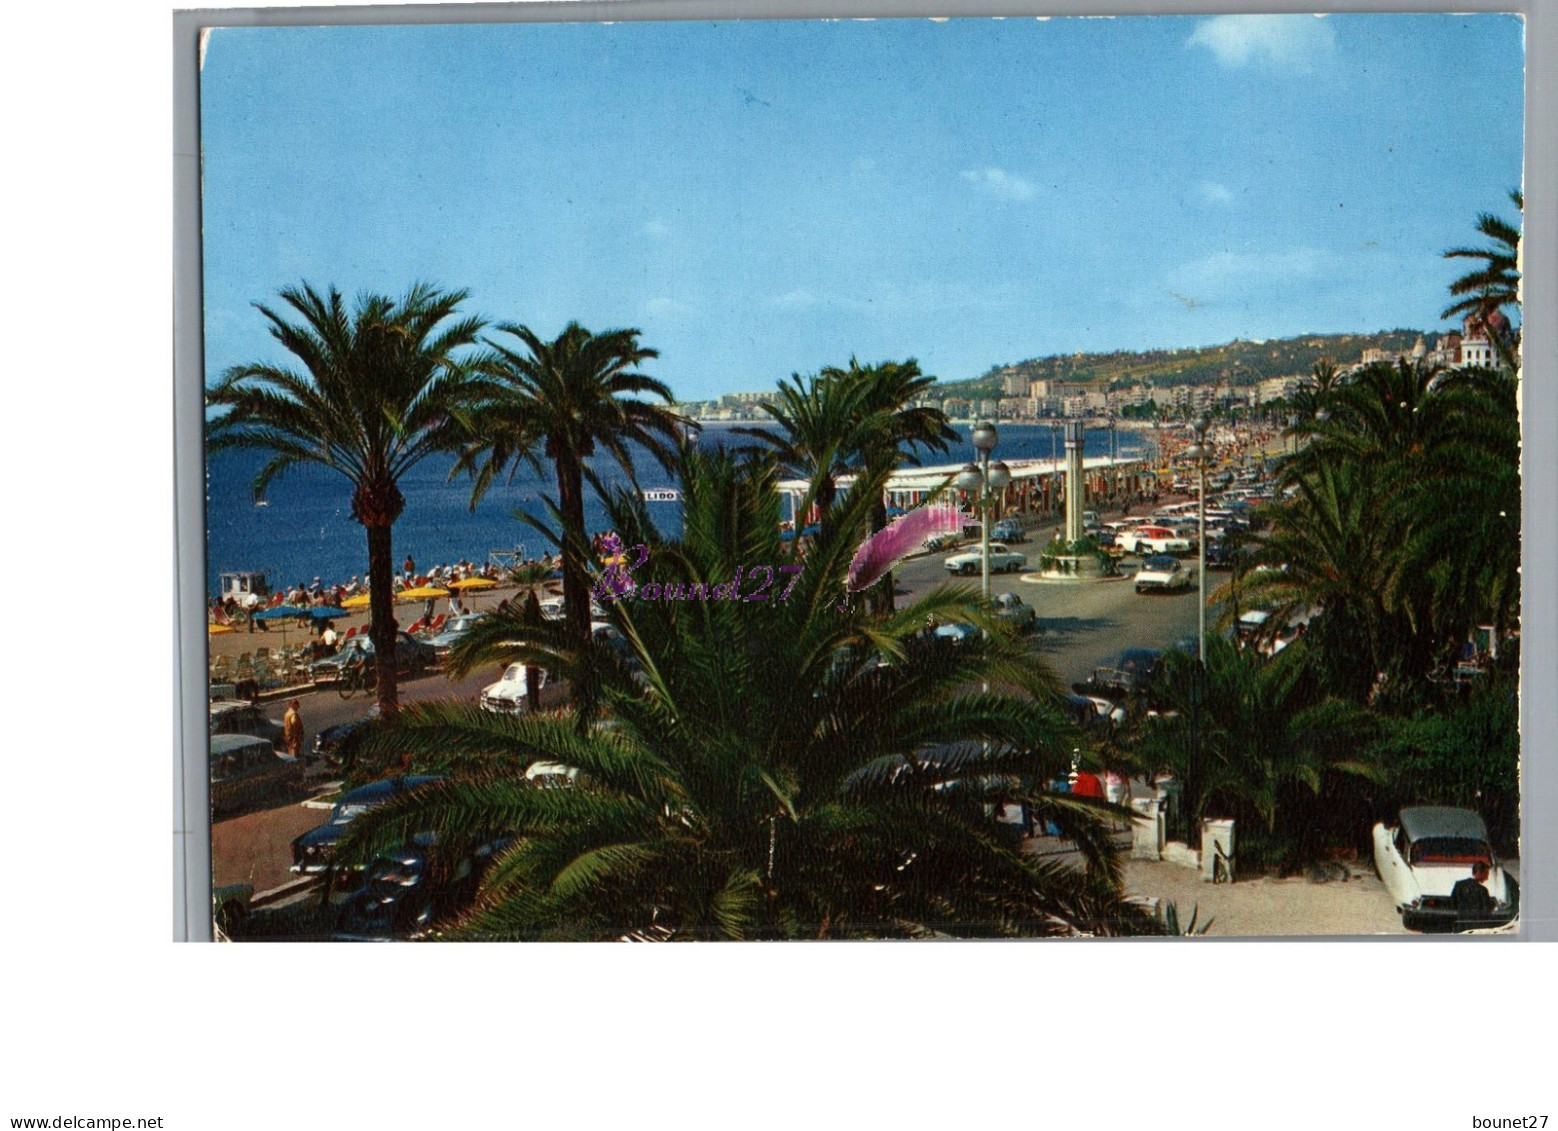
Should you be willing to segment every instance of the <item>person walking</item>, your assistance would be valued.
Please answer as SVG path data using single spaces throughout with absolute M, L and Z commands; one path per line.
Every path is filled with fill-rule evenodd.
M 283 719 L 283 739 L 287 752 L 292 758 L 301 760 L 304 740 L 304 729 L 299 710 L 299 700 L 294 698 L 290 702 Z

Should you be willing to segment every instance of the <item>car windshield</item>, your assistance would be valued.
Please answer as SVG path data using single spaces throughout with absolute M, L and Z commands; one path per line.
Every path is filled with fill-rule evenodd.
M 1412 864 L 1469 864 L 1477 862 L 1491 863 L 1492 856 L 1490 848 L 1486 844 L 1470 838 L 1430 837 L 1419 840 L 1411 846 Z
M 1156 556 L 1145 559 L 1143 569 L 1168 572 L 1174 570 L 1178 564 L 1177 559 L 1169 556 Z

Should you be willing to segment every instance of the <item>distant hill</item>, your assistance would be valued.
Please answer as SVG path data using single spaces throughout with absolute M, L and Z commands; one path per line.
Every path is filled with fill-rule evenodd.
M 1409 350 L 1421 334 L 1431 350 L 1440 335 L 1407 328 L 1367 334 L 1310 334 L 1288 339 L 1256 341 L 1236 340 L 1228 344 L 1202 348 L 1057 355 L 995 366 L 976 379 L 936 383 L 935 395 L 998 397 L 1003 377 L 1011 376 L 1093 384 L 1099 391 L 1143 383 L 1162 388 L 1227 382 L 1247 386 L 1266 378 L 1308 374 L 1315 363 L 1325 358 L 1341 366 L 1357 362 L 1365 349 L 1376 348 L 1393 351 Z

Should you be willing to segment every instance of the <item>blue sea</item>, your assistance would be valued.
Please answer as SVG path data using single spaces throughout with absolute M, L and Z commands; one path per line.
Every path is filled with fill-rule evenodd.
M 266 459 L 262 452 L 218 452 L 208 462 L 207 557 L 208 592 L 216 593 L 218 574 L 233 570 L 264 571 L 273 589 L 319 577 L 329 585 L 367 574 L 367 553 L 365 529 L 350 516 L 351 486 L 345 478 L 312 465 L 297 468 L 267 489 L 267 506 L 254 506 L 251 483 Z M 496 483 L 473 511 L 469 480 L 448 480 L 454 457 L 432 456 L 419 463 L 400 482 L 407 504 L 393 531 L 393 552 L 397 567 L 409 552 L 420 569 L 464 559 L 484 564 L 491 550 L 520 551 L 533 558 L 553 548 L 541 534 L 512 516 L 516 509 L 545 518 L 541 495 L 556 496 L 555 479 L 522 468 L 511 483 Z M 998 459 L 1049 459 L 1053 435 L 1048 425 L 1001 424 Z M 636 461 L 641 485 L 646 489 L 672 485 L 658 465 L 645 456 Z M 1122 457 L 1136 454 L 1151 442 L 1137 432 L 1117 431 L 1115 448 Z M 663 529 L 674 534 L 680 530 L 678 503 L 650 503 Z M 1109 431 L 1098 429 L 1086 432 L 1084 453 L 1089 457 L 1109 454 Z M 586 522 L 592 532 L 608 527 L 603 506 L 586 488 Z M 945 456 L 934 456 L 927 462 L 948 463 L 972 457 L 968 425 L 956 427 L 966 444 Z M 611 460 L 595 458 L 594 469 L 608 485 L 625 484 L 625 477 Z M 698 441 L 704 445 L 724 445 L 736 439 L 725 426 L 708 425 Z

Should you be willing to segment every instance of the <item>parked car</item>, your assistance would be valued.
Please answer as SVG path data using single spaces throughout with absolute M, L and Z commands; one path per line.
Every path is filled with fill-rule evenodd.
M 1126 718 L 1125 710 L 1106 698 L 1072 693 L 1065 696 L 1072 722 L 1082 729 L 1086 729 L 1096 726 L 1112 726 L 1121 724 Z
M 992 599 L 995 616 L 1011 625 L 1018 631 L 1026 631 L 1033 627 L 1036 620 L 1036 612 L 1032 606 L 1023 601 L 1021 597 L 1011 591 L 995 595 Z
M 314 683 L 335 683 L 347 667 L 364 661 L 373 662 L 374 646 L 367 636 L 359 636 L 346 641 L 336 654 L 316 661 L 309 666 Z M 398 632 L 396 638 L 396 665 L 398 674 L 419 675 L 437 660 L 431 644 L 416 639 L 405 632 Z
M 509 664 L 499 680 L 483 688 L 479 701 L 481 709 L 493 713 L 511 714 L 521 711 L 527 691 L 526 682 L 526 666 L 522 661 Z M 540 673 L 539 687 L 545 687 L 547 680 L 547 673 L 543 668 Z
M 258 706 L 246 701 L 215 699 L 209 703 L 210 735 L 245 735 L 264 738 L 279 750 L 284 748 L 283 728 L 281 723 L 272 720 L 265 716 Z
M 1208 569 L 1232 569 L 1240 555 L 1240 550 L 1226 541 L 1209 541 L 1205 551 L 1205 564 Z
M 1022 543 L 1028 541 L 1028 536 L 1017 519 L 1004 519 L 995 523 L 992 529 L 992 537 L 1007 543 Z
M 1190 552 L 1192 542 L 1167 526 L 1145 525 L 1126 531 L 1116 536 L 1116 546 L 1128 553 L 1173 554 Z
M 989 568 L 992 573 L 1019 571 L 1027 566 L 1027 555 L 1011 550 L 1003 543 L 992 542 L 989 547 Z M 968 575 L 980 573 L 984 554 L 979 546 L 969 551 L 946 558 L 944 564 L 949 573 Z
M 435 659 L 441 662 L 447 655 L 454 645 L 472 629 L 485 614 L 481 613 L 468 613 L 457 617 L 446 623 L 443 629 L 438 634 L 426 639 L 424 643 L 432 648 Z
M 958 645 L 978 636 L 981 630 L 977 626 L 964 622 L 947 622 L 934 627 L 933 635 L 938 638 L 947 639 Z
M 312 759 L 322 759 L 333 766 L 343 766 L 341 748 L 347 737 L 364 723 L 379 716 L 379 708 L 376 702 L 369 709 L 366 715 L 360 718 L 324 728 L 316 733 L 311 755 Z
M 290 871 L 302 874 L 323 873 L 331 865 L 335 851 L 349 824 L 363 813 L 403 793 L 429 782 L 440 780 L 437 776 L 424 775 L 387 778 L 352 790 L 341 796 L 325 822 L 295 838 L 291 845 L 293 862 Z
M 301 761 L 278 753 L 268 738 L 250 735 L 216 735 L 210 739 L 210 799 L 213 813 L 228 813 L 287 792 L 301 784 L 303 771 Z
M 333 938 L 339 941 L 385 941 L 418 936 L 439 920 L 457 913 L 469 905 L 496 846 L 489 843 L 453 863 L 441 879 L 432 864 L 433 845 L 412 844 L 381 855 L 367 866 L 357 887 L 342 905 Z
M 230 941 L 241 936 L 247 923 L 254 886 L 247 883 L 236 883 L 213 888 L 212 897 L 212 908 L 215 941 Z
M 1177 558 L 1166 554 L 1147 557 L 1135 576 L 1135 589 L 1137 593 L 1188 591 L 1192 583 L 1192 572 Z
M 1127 698 L 1144 687 L 1156 673 L 1161 661 L 1162 653 L 1151 649 L 1134 648 L 1124 650 L 1111 666 L 1095 668 L 1089 679 L 1072 684 L 1072 689 L 1078 694 L 1115 701 Z
M 1401 915 L 1404 928 L 1419 929 L 1430 926 L 1453 927 L 1459 925 L 1452 894 L 1457 881 L 1472 878 L 1472 866 L 1479 861 L 1489 867 L 1486 888 L 1495 908 L 1488 921 L 1472 925 L 1490 926 L 1509 922 L 1518 911 L 1518 886 L 1500 865 L 1489 842 L 1486 826 L 1479 814 L 1466 809 L 1436 806 L 1415 806 L 1402 809 L 1395 824 L 1378 823 L 1372 828 L 1375 868 Z
M 937 552 L 955 545 L 957 540 L 956 536 L 951 534 L 936 535 L 926 539 L 923 544 L 924 551 Z

